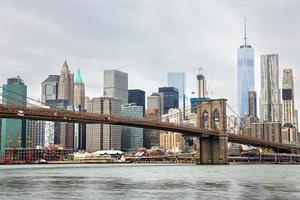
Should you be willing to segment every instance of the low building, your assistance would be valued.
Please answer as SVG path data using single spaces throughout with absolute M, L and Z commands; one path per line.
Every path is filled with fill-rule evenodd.
M 165 147 L 167 149 L 169 149 L 178 148 L 179 150 L 183 150 L 185 141 L 181 133 L 170 133 L 166 132 L 164 133 L 160 133 L 160 146 Z
M 250 136 L 259 139 L 266 140 L 272 142 L 282 143 L 282 130 L 281 123 L 279 122 L 265 122 L 261 123 L 252 123 L 251 128 L 251 132 Z
M 179 150 L 183 150 L 185 146 L 185 142 L 184 138 L 181 133 L 177 133 L 168 131 L 161 131 L 160 136 L 160 146 L 167 148 L 165 149 L 169 149 L 178 148 Z M 180 109 L 172 108 L 170 109 L 169 109 L 168 113 L 162 116 L 161 121 L 175 124 L 183 124 L 182 114 L 181 113 Z

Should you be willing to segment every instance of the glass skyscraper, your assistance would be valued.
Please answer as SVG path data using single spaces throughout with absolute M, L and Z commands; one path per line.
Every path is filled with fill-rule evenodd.
M 26 147 L 26 120 L 22 119 L 10 119 L 2 118 L 1 143 L 1 153 L 4 153 L 5 149 L 11 147 L 15 148 Z M 24 81 L 19 77 L 15 78 L 10 78 L 7 80 L 7 84 L 3 85 L 2 98 L 2 104 L 9 104 L 21 106 L 26 106 L 27 91 L 27 87 L 24 83 Z
M 159 89 L 159 93 L 163 93 L 163 113 L 166 114 L 170 108 L 179 108 L 179 93 L 177 88 L 173 87 L 160 87 Z
M 125 151 L 134 150 L 138 148 L 142 148 L 143 146 L 143 128 L 130 127 L 126 126 L 122 126 L 121 147 L 121 149 Z M 121 110 L 122 116 L 127 117 L 138 118 L 142 118 L 143 116 L 143 107 L 141 106 L 137 106 L 133 104 L 127 104 L 123 105 Z
M 167 77 L 168 87 L 174 87 L 178 89 L 179 95 L 179 107 L 183 112 L 185 107 L 186 89 L 186 74 L 182 72 L 168 72 Z
M 128 103 L 134 103 L 138 106 L 142 106 L 143 108 L 143 115 L 144 117 L 145 109 L 145 91 L 138 89 L 132 89 L 128 90 Z
M 250 91 L 254 91 L 254 60 L 254 51 L 252 47 L 246 43 L 246 27 L 245 30 L 244 44 L 240 46 L 238 50 L 237 57 L 237 64 L 238 68 L 237 73 L 238 97 L 238 114 L 241 119 L 244 115 L 244 114 L 249 112 L 248 109 L 248 92 Z

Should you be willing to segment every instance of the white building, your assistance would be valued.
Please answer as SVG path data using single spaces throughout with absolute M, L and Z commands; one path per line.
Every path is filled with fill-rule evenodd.
M 186 104 L 185 99 L 186 101 L 186 74 L 183 72 L 168 72 L 167 75 L 167 83 L 168 87 L 174 87 L 178 89 L 179 95 L 179 107 L 181 110 L 185 110 Z

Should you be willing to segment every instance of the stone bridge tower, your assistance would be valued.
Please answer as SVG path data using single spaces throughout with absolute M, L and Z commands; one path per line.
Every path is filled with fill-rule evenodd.
M 199 101 L 197 106 L 198 128 L 204 128 L 210 130 L 218 130 L 218 136 L 211 136 L 204 134 L 197 139 L 198 143 L 197 151 L 198 155 L 197 164 L 228 164 L 228 143 L 227 126 L 226 103 L 227 99 L 213 99 L 211 100 Z

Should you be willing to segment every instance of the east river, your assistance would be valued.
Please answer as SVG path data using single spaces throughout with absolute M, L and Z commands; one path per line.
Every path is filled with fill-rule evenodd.
M 116 199 L 120 200 L 127 199 L 162 199 L 167 200 L 180 199 L 300 199 L 300 165 L 221 165 L 217 166 L 207 165 L 160 164 L 87 164 L 49 165 L 4 165 L 0 166 L 0 199 L 5 200 L 16 199 L 20 200 L 45 199 L 53 200 L 60 199 Z

